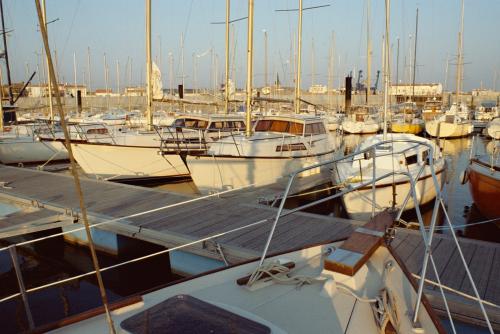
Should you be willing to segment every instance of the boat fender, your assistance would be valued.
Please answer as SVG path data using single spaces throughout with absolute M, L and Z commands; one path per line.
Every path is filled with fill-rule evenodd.
M 460 174 L 459 179 L 462 185 L 466 184 L 468 182 L 469 176 L 467 170 L 465 170 Z

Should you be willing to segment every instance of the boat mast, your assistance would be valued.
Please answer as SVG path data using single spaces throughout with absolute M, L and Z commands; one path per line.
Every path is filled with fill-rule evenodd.
M 77 86 L 77 71 L 76 56 L 76 52 L 74 52 L 73 55 L 73 61 L 74 79 L 74 84 L 75 104 L 77 108 L 78 106 L 78 96 L 77 91 L 78 93 Z
M 51 79 L 50 75 L 47 75 L 48 96 L 49 106 L 50 117 L 50 121 L 53 121 L 54 117 L 53 111 L 52 96 L 52 88 Z M 42 13 L 43 23 L 47 29 L 46 8 L 45 0 L 42 0 Z M 49 60 L 48 62 L 49 55 L 46 54 L 46 58 L 47 74 L 49 71 Z M 9 86 L 10 88 L 10 83 Z
M 2 69 L 0 66 L 0 132 L 3 132 L 4 130 L 4 116 L 2 100 L 3 98 L 2 77 Z
M 251 116 L 252 112 L 251 108 L 252 100 L 252 94 L 253 86 L 252 88 L 253 62 L 253 30 L 254 8 L 254 0 L 248 0 L 248 15 L 247 38 L 247 72 L 246 95 L 246 135 L 247 137 L 251 136 L 252 132 Z
M 147 117 L 147 129 L 151 132 L 153 123 L 152 116 L 152 89 L 151 76 L 152 72 L 151 53 L 151 0 L 146 0 L 146 77 L 147 75 L 146 81 L 147 103 L 146 109 Z
M 398 36 L 397 41 L 397 47 L 396 72 L 396 81 L 395 79 L 396 85 L 396 96 L 398 95 L 399 81 L 399 77 L 398 79 L 399 73 L 399 56 L 400 44 L 400 40 Z
M 387 115 L 388 101 L 389 79 L 389 65 L 388 61 L 389 57 L 389 32 L 390 10 L 390 0 L 385 0 L 385 38 L 384 51 L 385 49 L 384 56 L 384 111 L 383 120 L 384 124 L 383 131 L 383 141 L 387 140 Z
M 333 83 L 334 57 L 335 37 L 335 33 L 336 32 L 332 31 L 331 38 L 331 45 L 329 51 L 328 72 L 328 86 L 329 106 L 330 111 L 333 110 L 333 98 L 332 94 L 333 88 Z
M 300 98 L 301 76 L 301 60 L 302 38 L 302 22 L 303 4 L 303 0 L 299 0 L 299 6 L 298 29 L 298 38 L 297 61 L 296 83 L 295 90 L 295 97 L 294 102 L 295 112 L 297 115 L 300 111 Z
M 230 0 L 226 0 L 226 10 L 225 33 L 225 104 L 224 108 L 225 114 L 228 114 L 229 104 L 229 49 L 229 35 L 230 31 L 229 27 L 230 21 L 229 23 L 230 15 Z
M 463 61 L 462 57 L 463 43 L 463 39 L 464 17 L 464 0 L 462 0 L 461 16 L 460 31 L 458 35 L 458 57 L 456 75 L 456 102 L 458 107 L 460 93 L 461 89 L 462 69 Z
M 417 7 L 416 14 L 416 20 L 415 33 L 414 48 L 413 67 L 412 89 L 412 99 L 410 100 L 414 101 L 415 89 L 416 68 L 416 61 L 417 47 L 418 27 L 418 15 L 419 11 Z
M 65 118 L 60 94 L 56 94 L 56 101 L 60 117 L 61 124 L 64 134 L 65 145 L 69 155 L 76 193 L 79 199 L 80 211 L 79 216 L 83 222 L 94 268 L 103 305 L 110 332 L 112 334 L 116 333 L 108 304 L 107 296 L 102 277 L 98 259 L 94 244 L 92 235 L 88 221 L 87 214 L 87 209 L 85 205 L 85 201 L 76 167 L 76 162 L 73 155 L 72 148 L 70 144 L 70 138 Z M 40 0 L 35 0 L 38 19 L 40 26 L 40 30 L 42 37 L 48 64 L 48 74 L 55 87 L 58 87 L 55 73 L 50 51 L 47 33 L 47 28 L 40 3 Z
M 13 99 L 12 86 L 10 72 L 9 60 L 8 55 L 7 42 L 6 37 L 7 33 L 5 29 L 4 22 L 3 4 L 3 0 L 0 0 L 0 11 L 2 27 L 2 31 L 4 48 L 4 55 L 6 64 L 7 76 L 8 87 L 9 97 L 9 101 L 10 105 L 14 105 Z
M 368 97 L 371 93 L 371 53 L 372 55 L 371 49 L 370 28 L 370 12 L 371 8 L 370 4 L 370 0 L 368 0 L 367 3 L 367 64 L 366 85 L 366 103 L 368 103 Z

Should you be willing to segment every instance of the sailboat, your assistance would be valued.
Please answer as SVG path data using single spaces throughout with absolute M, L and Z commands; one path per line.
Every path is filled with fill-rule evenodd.
M 55 140 L 45 141 L 40 141 L 40 127 L 34 122 L 29 124 L 13 124 L 4 127 L 4 131 L 0 133 L 0 163 L 13 165 L 36 164 L 43 164 L 49 162 L 64 161 L 68 160 L 68 154 L 64 146 Z
M 486 134 L 490 137 L 497 140 L 500 140 L 500 116 L 491 120 L 487 125 L 485 129 Z
M 456 102 L 451 105 L 450 109 L 445 112 L 445 114 L 434 120 L 426 122 L 425 127 L 427 134 L 433 137 L 446 138 L 456 138 L 470 135 L 473 131 L 473 125 L 471 120 L 470 122 L 470 111 L 465 103 L 459 101 L 462 80 L 463 62 L 462 56 L 463 48 L 463 32 L 464 10 L 464 3 L 462 0 L 461 19 L 461 27 L 458 40 L 458 57 L 457 68 L 456 91 Z
M 387 133 L 388 92 L 389 86 L 389 54 L 385 51 L 384 56 L 384 131 L 383 135 L 376 135 L 365 140 L 354 150 L 355 156 L 347 161 L 336 165 L 333 172 L 333 179 L 344 191 L 353 190 L 343 196 L 344 207 L 350 217 L 365 220 L 376 213 L 388 209 L 410 209 L 433 200 L 436 196 L 436 189 L 431 178 L 432 171 L 436 170 L 436 176 L 440 184 L 444 179 L 443 174 L 445 162 L 439 150 L 434 143 L 427 139 L 408 134 Z M 411 199 L 405 195 L 412 186 L 417 189 L 416 199 Z M 378 179 L 389 171 L 395 174 L 392 178 Z M 363 186 L 368 180 L 378 180 L 370 187 Z M 389 38 L 385 38 L 384 49 L 389 50 Z M 375 145 L 376 149 L 368 153 L 363 153 L 367 148 Z M 385 36 L 390 36 L 387 21 Z M 412 177 L 415 184 L 411 184 L 408 175 Z M 388 139 L 392 142 L 384 144 Z M 430 152 L 434 152 L 432 158 Z
M 401 133 L 418 134 L 422 132 L 425 127 L 425 123 L 419 116 L 419 112 L 415 102 L 406 102 L 397 106 L 398 110 L 398 113 L 392 115 L 391 126 L 391 131 L 395 133 Z
M 465 180 L 468 181 L 473 200 L 475 204 L 478 208 L 482 215 L 489 219 L 496 219 L 500 217 L 500 207 L 498 204 L 498 198 L 500 195 L 500 142 L 495 140 L 493 142 L 493 148 L 491 154 L 477 155 L 471 158 L 468 166 L 466 172 Z
M 300 109 L 300 86 L 302 6 L 299 6 L 299 31 L 297 73 L 294 102 L 295 114 L 284 116 L 266 116 L 257 120 L 253 129 L 251 125 L 252 101 L 253 31 L 253 17 L 249 12 L 248 34 L 247 80 L 246 95 L 246 129 L 245 134 L 239 134 L 224 138 L 213 143 L 206 153 L 188 153 L 186 160 L 192 178 L 195 184 L 201 192 L 216 192 L 248 186 L 261 186 L 273 183 L 297 169 L 330 159 L 339 151 L 340 144 L 334 140 L 334 136 L 326 131 L 324 120 L 316 116 L 299 115 Z
M 392 116 L 391 125 L 391 131 L 397 133 L 401 133 L 420 134 L 424 129 L 425 123 L 420 116 L 420 112 L 418 111 L 416 103 L 412 101 L 414 96 L 416 73 L 416 65 L 418 26 L 418 7 L 416 13 L 416 19 L 415 32 L 414 47 L 413 66 L 412 95 L 410 100 L 399 105 L 398 108 L 398 114 Z
M 85 136 L 79 140 L 72 140 L 71 145 L 75 158 L 85 173 L 106 180 L 132 183 L 147 182 L 157 182 L 189 177 L 190 173 L 185 162 L 185 156 L 188 151 L 205 152 L 208 146 L 214 141 L 243 130 L 245 126 L 245 121 L 241 116 L 233 115 L 188 114 L 178 115 L 174 120 L 171 126 L 160 127 L 153 129 L 153 114 L 151 110 L 153 98 L 161 98 L 162 91 L 159 68 L 151 62 L 150 38 L 151 40 L 150 28 L 146 32 L 146 37 L 148 41 L 147 58 L 148 77 L 147 82 L 147 129 L 136 131 L 127 131 L 115 136 L 111 140 L 91 139 Z M 150 13 L 146 13 L 148 21 L 147 27 L 150 27 Z
M 334 171 L 334 181 L 342 186 L 342 189 L 357 189 L 343 196 L 343 204 L 349 216 L 354 219 L 365 220 L 372 215 L 374 206 L 377 212 L 389 209 L 412 209 L 417 205 L 421 205 L 431 202 L 436 196 L 436 191 L 431 178 L 431 169 L 435 169 L 437 178 L 440 184 L 444 181 L 445 161 L 435 143 L 427 139 L 411 134 L 399 134 L 389 133 L 385 136 L 378 135 L 368 138 L 359 145 L 354 152 L 360 152 L 371 146 L 381 143 L 385 140 L 391 140 L 392 144 L 380 145 L 375 152 L 368 154 L 358 154 L 352 159 L 347 162 L 339 163 Z M 417 202 L 405 197 L 411 187 L 411 183 L 405 173 L 411 174 L 415 179 L 415 187 L 417 191 Z M 371 186 L 361 186 L 369 180 L 375 179 L 391 171 L 397 173 L 394 177 L 376 181 L 374 190 Z M 429 146 L 433 148 L 434 155 L 433 160 L 429 160 Z M 434 164 L 431 168 L 429 161 Z
M 266 116 L 257 120 L 252 135 L 248 137 L 242 134 L 230 136 L 214 142 L 207 151 L 200 154 L 188 153 L 186 161 L 193 180 L 200 192 L 204 193 L 234 189 L 250 185 L 259 186 L 270 184 L 300 168 L 330 159 L 339 152 L 339 143 L 335 142 L 333 135 L 327 132 L 323 118 L 303 115 L 292 115 L 290 116 Z
M 352 106 L 350 110 L 342 122 L 341 126 L 343 131 L 347 133 L 354 134 L 370 134 L 377 133 L 380 129 L 380 116 L 377 110 L 374 106 L 362 105 Z

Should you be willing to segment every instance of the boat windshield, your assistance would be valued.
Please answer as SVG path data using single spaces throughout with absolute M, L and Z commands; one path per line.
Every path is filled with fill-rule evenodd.
M 203 120 L 187 118 L 180 118 L 175 120 L 174 125 L 176 127 L 181 127 L 195 129 L 206 129 L 208 125 L 208 121 L 207 120 Z
M 296 135 L 302 135 L 304 127 L 302 123 L 280 120 L 258 120 L 255 129 L 256 132 L 273 132 L 288 133 Z

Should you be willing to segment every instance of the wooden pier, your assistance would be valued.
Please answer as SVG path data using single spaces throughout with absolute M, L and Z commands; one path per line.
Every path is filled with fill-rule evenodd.
M 91 223 L 98 223 L 113 219 L 113 222 L 100 225 L 100 229 L 169 247 L 174 247 L 207 237 L 205 242 L 195 244 L 184 250 L 194 254 L 235 263 L 260 256 L 277 209 L 264 205 L 281 196 L 285 182 L 262 188 L 250 188 L 202 199 L 196 197 L 159 190 L 93 180 L 83 178 L 81 182 Z M 1 166 L 0 171 L 0 181 L 8 186 L 0 188 L 0 200 L 18 203 L 34 209 L 13 214 L 0 221 L 0 238 L 14 235 L 16 230 L 21 233 L 41 230 L 45 222 L 48 229 L 77 223 L 79 210 L 73 180 L 70 176 L 33 170 Z M 347 238 L 362 222 L 340 218 L 300 212 L 296 212 L 281 218 L 270 246 L 269 253 L 283 251 L 309 245 Z M 500 305 L 500 244 L 460 238 L 460 243 L 482 298 L 492 304 Z M 451 237 L 443 234 L 437 234 L 433 243 L 433 254 L 443 285 L 467 295 L 474 295 Z M 392 246 L 414 275 L 419 275 L 424 249 L 422 239 L 417 231 L 398 229 Z M 469 323 L 482 324 L 478 303 L 469 298 L 457 295 L 448 289 L 446 293 L 454 316 Z M 443 313 L 444 307 L 438 288 L 431 282 L 436 280 L 429 266 L 427 278 L 431 281 L 426 286 L 425 292 L 436 310 Z M 317 175 L 299 179 L 293 189 L 293 193 L 304 191 L 325 182 L 325 175 Z M 496 329 L 500 329 L 500 308 L 488 305 L 487 309 Z M 251 224 L 258 223 L 251 227 L 229 234 L 218 236 L 216 235 Z

